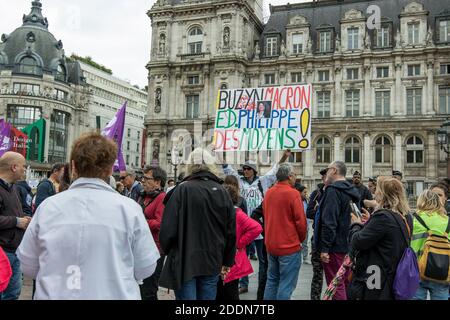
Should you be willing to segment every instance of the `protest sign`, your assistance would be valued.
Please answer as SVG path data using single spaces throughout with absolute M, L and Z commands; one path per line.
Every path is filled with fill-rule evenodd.
M 312 85 L 297 85 L 295 86 L 272 87 L 226 90 L 220 90 L 218 95 L 214 142 L 216 151 L 280 150 L 304 151 L 310 149 L 311 143 Z

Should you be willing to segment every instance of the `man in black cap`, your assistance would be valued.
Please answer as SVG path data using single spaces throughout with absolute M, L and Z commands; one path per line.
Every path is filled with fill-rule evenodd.
M 323 268 L 321 262 L 320 256 L 320 252 L 317 252 L 315 248 L 313 236 L 311 238 L 311 263 L 313 267 L 313 276 L 311 284 L 311 293 L 310 291 L 311 300 L 321 300 L 321 295 L 323 283 Z M 315 226 L 315 219 L 316 213 L 320 203 L 320 201 L 325 190 L 325 180 L 327 171 L 328 170 L 324 169 L 320 171 L 322 182 L 317 185 L 317 189 L 312 192 L 310 196 L 310 200 L 308 204 L 306 214 L 308 219 L 313 220 L 313 230 Z
M 353 184 L 358 191 L 360 195 L 360 201 L 359 208 L 364 207 L 364 200 L 373 200 L 373 197 L 371 193 L 367 187 L 362 184 L 361 179 L 361 174 L 359 171 L 355 171 L 353 175 L 353 179 L 352 180 Z
M 393 171 L 392 172 L 392 177 L 400 181 L 401 183 L 402 179 L 402 172 L 398 171 L 399 170 L 395 170 Z

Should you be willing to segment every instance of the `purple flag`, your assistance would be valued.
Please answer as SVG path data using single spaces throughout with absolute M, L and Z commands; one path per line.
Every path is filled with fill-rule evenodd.
M 10 150 L 12 146 L 12 142 L 10 138 L 10 134 L 11 128 L 10 124 L 6 122 L 2 119 L 0 119 L 0 158 L 6 152 Z
M 121 109 L 117 112 L 115 116 L 106 126 L 101 133 L 104 136 L 109 138 L 113 140 L 117 143 L 118 147 L 118 153 L 116 161 L 114 164 L 114 171 L 125 171 L 126 167 L 125 162 L 123 158 L 122 148 L 122 144 L 124 129 L 127 102 L 125 102 Z

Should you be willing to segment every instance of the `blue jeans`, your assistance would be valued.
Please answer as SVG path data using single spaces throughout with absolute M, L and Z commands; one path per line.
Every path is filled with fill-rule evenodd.
M 180 289 L 175 291 L 176 300 L 215 300 L 217 292 L 217 285 L 219 278 L 218 274 L 217 276 L 203 276 L 195 277 L 189 281 L 185 282 Z
M 264 239 L 260 239 L 262 240 L 255 240 L 255 244 L 257 252 L 259 265 L 258 276 L 258 283 L 257 300 L 263 300 L 265 288 L 267 280 L 267 254 L 266 249 L 264 243 Z
M 12 270 L 12 275 L 9 282 L 7 289 L 2 293 L 0 293 L 0 300 L 18 300 L 21 293 L 22 283 L 22 274 L 20 266 L 20 262 L 16 255 L 12 253 L 5 252 L 5 253 L 9 260 Z
M 428 290 L 430 293 L 430 300 L 448 300 L 449 296 L 449 284 L 444 284 L 436 283 L 431 281 L 421 280 L 419 287 L 415 295 L 411 300 L 427 300 Z
M 292 294 L 297 285 L 297 282 L 302 261 L 302 254 L 300 250 L 299 252 L 286 256 L 274 256 L 268 253 L 268 272 L 266 288 L 265 289 L 264 300 L 290 300 Z

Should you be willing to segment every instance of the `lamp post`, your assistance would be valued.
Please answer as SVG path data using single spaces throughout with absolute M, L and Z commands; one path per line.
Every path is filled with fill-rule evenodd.
M 179 150 L 176 148 L 174 148 L 174 156 L 172 159 L 172 150 L 169 149 L 167 153 L 167 157 L 168 161 L 174 168 L 174 181 L 177 182 L 177 168 L 180 163 L 179 164 L 179 159 L 181 159 L 183 155 L 181 150 Z
M 440 129 L 439 128 L 437 132 L 438 136 L 438 142 L 440 146 L 440 149 L 444 151 L 446 154 L 447 158 L 447 178 L 450 178 L 450 121 L 446 120 L 442 125 Z

